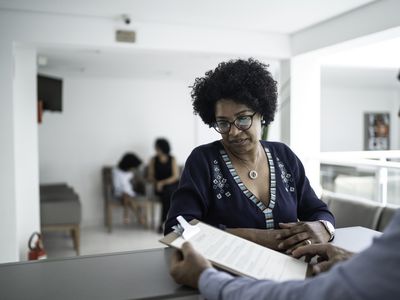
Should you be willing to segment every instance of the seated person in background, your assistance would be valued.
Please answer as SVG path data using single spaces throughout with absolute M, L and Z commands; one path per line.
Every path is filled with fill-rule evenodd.
M 141 165 L 142 161 L 135 154 L 131 153 L 126 153 L 122 157 L 117 166 L 112 169 L 112 176 L 114 191 L 114 196 L 122 201 L 124 209 L 124 223 L 126 224 L 130 223 L 129 208 L 134 212 L 137 217 L 138 221 L 142 224 L 144 224 L 144 218 L 139 210 L 133 203 L 133 199 L 136 195 L 132 185 L 134 177 L 133 171 Z
M 289 252 L 296 247 L 307 244 L 327 242 L 333 239 L 334 219 L 326 204 L 319 199 L 311 187 L 301 162 L 288 146 L 279 142 L 260 141 L 262 126 L 267 126 L 273 121 L 276 108 L 277 94 L 276 83 L 265 65 L 253 59 L 238 60 L 220 63 L 214 71 L 207 72 L 204 78 L 196 78 L 192 92 L 194 112 L 199 114 L 204 122 L 221 134 L 221 140 L 195 148 L 187 159 L 181 178 L 178 190 L 173 195 L 164 233 L 170 232 L 172 226 L 177 224 L 176 217 L 181 214 L 187 221 L 195 218 L 270 248 Z
M 355 299 L 372 300 L 380 299 L 390 300 L 399 299 L 400 291 L 400 273 L 398 269 L 400 265 L 400 209 L 381 237 L 375 239 L 372 245 L 365 250 L 353 256 L 347 251 L 329 244 L 325 244 L 301 246 L 292 252 L 293 256 L 298 258 L 304 256 L 309 257 L 318 256 L 318 261 L 313 267 L 313 273 L 318 276 L 301 281 L 288 281 L 280 283 L 269 280 L 258 280 L 241 277 L 234 277 L 229 274 L 213 269 L 209 261 L 195 251 L 189 243 L 185 243 L 182 248 L 182 253 L 176 251 L 172 257 L 170 272 L 177 283 L 188 285 L 195 288 L 199 288 L 202 295 L 209 300 L 217 299 L 221 300 L 226 299 L 232 300 L 239 299 L 269 299 L 280 300 L 295 299 L 318 300 L 322 299 L 329 300 Z M 318 275 L 319 273 L 327 270 L 331 271 Z
M 161 199 L 162 210 L 161 221 L 158 231 L 162 234 L 163 227 L 170 205 L 171 196 L 178 186 L 179 174 L 178 166 L 175 158 L 170 153 L 170 146 L 167 140 L 163 138 L 158 138 L 155 142 L 155 147 L 156 155 L 151 160 L 149 164 L 148 175 L 148 180 L 154 183 L 155 187 L 155 192 Z

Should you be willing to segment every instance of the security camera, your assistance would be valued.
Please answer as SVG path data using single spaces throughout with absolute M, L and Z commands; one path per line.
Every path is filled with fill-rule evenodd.
M 125 24 L 128 25 L 131 23 L 131 19 L 130 16 L 126 15 L 122 15 L 122 18 Z

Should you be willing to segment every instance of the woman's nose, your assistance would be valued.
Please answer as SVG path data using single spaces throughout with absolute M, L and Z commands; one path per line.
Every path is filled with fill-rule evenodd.
M 232 124 L 229 132 L 228 133 L 229 135 L 234 136 L 235 136 L 239 133 L 240 133 L 241 130 L 237 128 L 234 124 Z

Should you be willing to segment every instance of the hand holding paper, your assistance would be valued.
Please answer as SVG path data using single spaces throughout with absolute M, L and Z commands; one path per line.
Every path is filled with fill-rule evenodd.
M 228 271 L 237 274 L 259 279 L 271 279 L 280 281 L 292 279 L 305 279 L 308 264 L 304 262 L 288 256 L 276 251 L 266 248 L 252 242 L 218 229 L 193 219 L 191 223 L 196 225 L 197 229 L 195 234 L 191 229 L 193 226 L 188 227 L 190 234 L 186 235 L 186 239 L 173 232 L 159 241 L 179 249 L 181 249 L 185 240 L 189 240 L 195 250 L 209 260 L 215 265 Z M 186 224 L 181 226 L 187 226 Z
M 187 285 L 197 289 L 200 275 L 206 269 L 212 266 L 210 262 L 197 252 L 189 242 L 186 242 L 182 245 L 181 252 L 177 251 L 173 254 L 171 262 L 170 273 L 177 283 Z

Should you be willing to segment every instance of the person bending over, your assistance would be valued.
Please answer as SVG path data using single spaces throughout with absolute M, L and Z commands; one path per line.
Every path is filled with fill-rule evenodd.
M 135 214 L 139 222 L 143 225 L 145 224 L 145 218 L 139 208 L 134 205 L 134 197 L 137 195 L 133 188 L 134 173 L 133 171 L 140 166 L 142 162 L 140 158 L 133 153 L 125 153 L 119 162 L 117 166 L 112 169 L 112 173 L 113 189 L 115 199 L 122 202 L 124 208 L 123 212 L 124 220 L 124 224 L 130 224 L 129 208 Z

